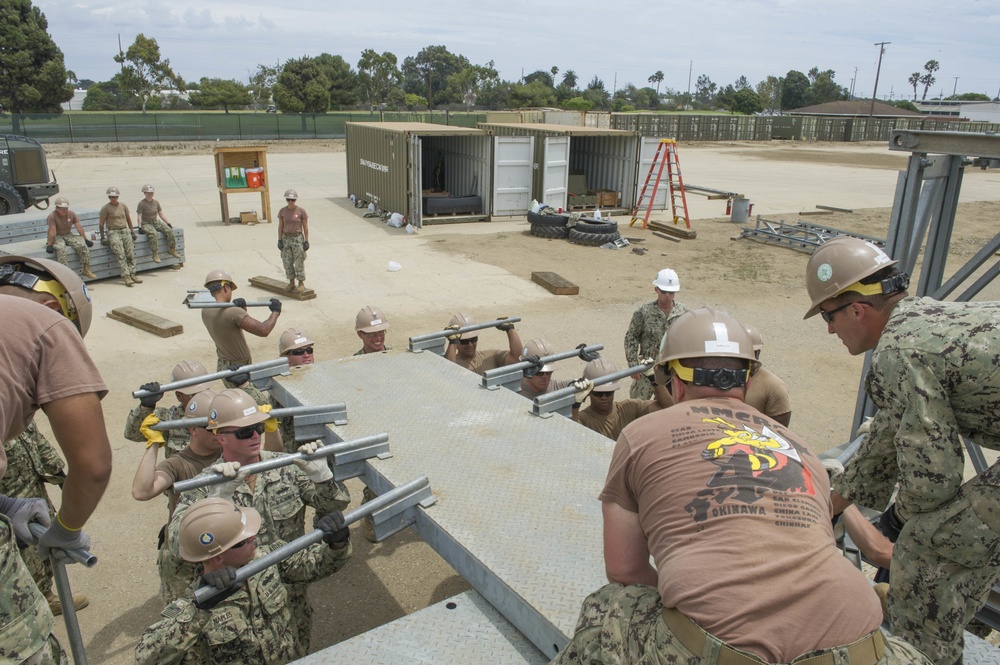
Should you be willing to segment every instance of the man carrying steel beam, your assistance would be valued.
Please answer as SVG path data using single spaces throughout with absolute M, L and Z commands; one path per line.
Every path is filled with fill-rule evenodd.
M 629 366 L 640 364 L 640 358 L 656 356 L 672 322 L 689 310 L 682 304 L 674 300 L 681 289 L 677 272 L 665 267 L 652 282 L 657 300 L 645 304 L 635 311 L 624 339 L 625 355 Z M 630 389 L 630 398 L 648 400 L 653 397 L 653 387 L 649 378 L 637 372 L 632 378 L 634 382 Z
M 673 400 L 665 388 L 660 386 L 654 386 L 655 400 L 628 399 L 615 402 L 615 392 L 622 386 L 618 380 L 595 387 L 592 380 L 617 372 L 617 368 L 611 361 L 599 358 L 588 363 L 585 369 L 583 378 L 572 383 L 577 390 L 572 415 L 573 420 L 611 439 L 617 439 L 624 427 L 635 420 L 648 414 L 673 405 Z M 579 409 L 589 395 L 591 404 L 584 410 Z M 647 364 L 652 363 L 652 358 L 642 363 Z
M 550 364 L 540 364 L 536 362 L 536 366 L 523 370 L 524 375 L 520 381 L 520 394 L 529 399 L 533 399 L 539 395 L 561 389 L 570 385 L 572 381 L 567 380 L 553 379 L 554 365 Z M 542 338 L 534 338 L 527 342 L 519 359 L 521 361 L 529 360 L 537 361 L 541 358 L 552 355 L 556 353 L 550 344 Z
M 512 322 L 498 323 L 496 328 L 506 333 L 508 341 L 508 349 L 477 350 L 479 331 L 467 333 L 454 333 L 448 336 L 448 346 L 445 352 L 445 358 L 477 374 L 481 374 L 488 370 L 518 362 L 523 349 L 519 335 Z M 476 324 L 470 315 L 459 313 L 451 318 L 446 329 L 457 330 L 462 327 Z
M 949 303 L 908 296 L 909 275 L 899 272 L 895 261 L 873 244 L 857 238 L 840 238 L 827 242 L 814 253 L 807 264 L 806 285 L 811 304 L 805 319 L 820 313 L 830 333 L 838 336 L 852 356 L 873 351 L 864 389 L 878 408 L 867 437 L 844 471 L 833 478 L 835 512 L 841 512 L 852 502 L 884 511 L 879 525 L 894 543 L 888 604 L 890 628 L 942 665 L 962 662 L 964 646 L 963 629 L 983 605 L 1000 572 L 1000 465 L 996 464 L 964 484 L 964 438 L 994 450 L 1000 450 L 1000 303 Z M 894 502 L 890 503 L 895 484 L 900 485 Z
M 868 580 L 833 546 L 832 509 L 828 476 L 821 462 L 795 434 L 742 401 L 756 359 L 746 329 L 730 315 L 706 308 L 688 312 L 675 321 L 654 366 L 658 383 L 670 383 L 676 406 L 641 418 L 626 427 L 616 443 L 601 499 L 604 522 L 604 562 L 610 583 L 585 599 L 574 637 L 553 663 L 701 662 L 705 665 L 807 662 L 811 664 L 890 665 L 928 665 L 932 662 L 898 637 L 884 637 L 880 630 L 883 612 Z
M 149 442 L 140 430 L 148 416 L 155 415 L 158 421 L 176 420 L 185 417 L 186 409 L 191 398 L 198 393 L 212 388 L 214 382 L 199 383 L 174 392 L 178 404 L 165 407 L 156 405 L 163 397 L 159 382 L 149 382 L 139 387 L 149 393 L 139 399 L 139 404 L 130 411 L 126 419 L 124 438 L 136 442 Z M 170 383 L 203 376 L 209 373 L 202 363 L 195 360 L 183 360 L 172 369 Z M 167 458 L 187 448 L 191 440 L 189 430 L 173 430 L 167 433 L 163 458 Z
M 334 514 L 317 518 L 316 527 L 324 532 L 322 541 L 298 551 L 240 584 L 234 582 L 238 569 L 285 544 L 279 540 L 257 547 L 257 538 L 262 522 L 262 515 L 252 507 L 239 507 L 222 498 L 207 498 L 192 504 L 181 522 L 179 551 L 185 561 L 201 565 L 201 580 L 224 591 L 220 600 L 210 608 L 199 609 L 190 595 L 172 602 L 161 614 L 162 619 L 144 631 L 136 648 L 136 665 L 159 665 L 195 661 L 209 665 L 230 665 L 286 663 L 301 656 L 294 623 L 292 603 L 288 590 L 326 577 L 340 570 L 352 554 L 349 529 L 339 526 Z

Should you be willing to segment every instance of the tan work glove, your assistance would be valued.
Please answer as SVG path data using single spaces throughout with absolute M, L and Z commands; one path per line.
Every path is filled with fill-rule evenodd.
M 447 336 L 447 340 L 451 343 L 457 343 L 461 338 L 461 333 L 455 332 Z M 443 330 L 447 330 L 456 331 L 461 327 L 457 324 L 454 324 L 447 326 Z
M 208 468 L 211 472 L 223 475 L 228 479 L 227 481 L 209 486 L 207 498 L 223 498 L 231 501 L 236 490 L 244 481 L 249 474 L 247 471 L 240 471 L 241 464 L 238 461 L 217 463 Z
M 151 428 L 160 422 L 155 414 L 150 414 L 145 417 L 140 426 L 140 432 L 145 438 L 147 442 L 147 450 L 151 445 L 163 446 L 167 443 L 162 433 Z
M 292 462 L 308 476 L 311 481 L 317 484 L 326 482 L 334 478 L 333 473 L 324 457 L 319 459 L 311 460 L 296 459 Z M 318 442 L 310 442 L 304 444 L 298 448 L 298 451 L 306 455 L 311 455 L 322 445 Z
M 655 362 L 655 358 L 649 357 L 650 358 L 640 359 L 639 363 L 643 365 L 648 365 L 648 369 L 641 372 L 642 375 L 646 377 L 655 382 L 654 377 Z
M 582 378 L 575 381 L 571 384 L 576 390 L 574 397 L 576 405 L 582 404 L 593 390 L 595 386 L 593 380 Z

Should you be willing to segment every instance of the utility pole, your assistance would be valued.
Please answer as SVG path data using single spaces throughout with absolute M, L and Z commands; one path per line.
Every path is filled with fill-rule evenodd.
M 877 91 L 878 81 L 880 73 L 881 60 L 885 50 L 884 46 L 891 43 L 889 42 L 882 42 L 873 44 L 880 47 L 880 51 L 874 88 L 870 108 L 869 117 L 872 117 L 874 112 L 874 108 Z
M 687 93 L 690 97 L 691 87 L 691 80 L 693 69 L 693 60 L 691 60 L 689 66 L 689 78 L 687 90 Z
M 855 67 L 855 76 L 851 80 L 850 98 L 853 102 L 854 96 L 855 82 L 857 78 L 857 75 L 858 67 Z
M 957 81 L 958 81 L 960 77 L 955 76 L 954 79 L 955 81 L 953 89 L 953 96 L 955 96 L 957 91 Z
M 616 71 L 614 75 L 613 88 L 612 96 L 613 98 L 617 88 L 617 73 Z

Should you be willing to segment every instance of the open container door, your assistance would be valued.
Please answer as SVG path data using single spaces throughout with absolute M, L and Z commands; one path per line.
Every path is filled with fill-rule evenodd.
M 635 206 L 656 154 L 657 148 L 660 144 L 660 137 L 641 137 L 639 160 L 632 206 Z M 653 204 L 653 210 L 666 210 L 668 203 L 669 182 L 667 182 L 667 171 L 665 167 Z M 655 170 L 649 182 L 646 194 L 649 195 L 652 191 L 656 176 Z M 648 198 L 643 201 L 642 212 L 649 206 Z
M 560 136 L 558 137 L 545 137 L 544 142 L 544 155 L 542 167 L 541 191 L 543 198 L 539 203 L 544 203 L 553 208 L 566 210 L 569 172 L 570 136 Z
M 409 181 L 409 202 L 410 216 L 406 221 L 416 228 L 422 228 L 422 142 L 420 137 L 414 134 L 408 134 L 409 165 L 410 171 L 408 175 Z
M 534 137 L 526 136 L 494 136 L 494 146 L 492 204 L 492 216 L 497 217 L 524 215 L 531 206 L 532 172 L 534 145 Z

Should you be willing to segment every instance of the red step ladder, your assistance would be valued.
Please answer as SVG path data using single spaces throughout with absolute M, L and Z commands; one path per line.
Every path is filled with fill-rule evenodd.
M 646 178 L 632 213 L 632 217 L 629 226 L 633 226 L 639 219 L 638 215 L 644 201 L 648 199 L 645 214 L 642 220 L 642 229 L 646 229 L 655 199 L 665 168 L 667 172 L 667 180 L 669 185 L 671 210 L 674 224 L 677 224 L 680 219 L 677 202 L 679 197 L 683 211 L 683 218 L 687 228 L 691 228 L 686 200 L 686 196 L 681 172 L 675 139 L 661 139 L 658 146 Z M 651 191 L 647 198 L 650 181 L 656 171 Z

